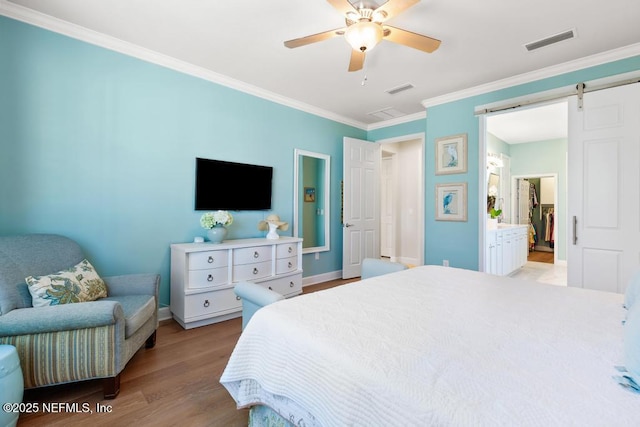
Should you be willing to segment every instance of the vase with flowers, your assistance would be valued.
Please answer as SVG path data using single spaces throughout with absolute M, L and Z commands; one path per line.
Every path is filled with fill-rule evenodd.
M 200 223 L 203 228 L 207 230 L 208 237 L 211 243 L 221 243 L 226 236 L 227 232 L 226 226 L 233 224 L 233 216 L 228 211 L 218 210 L 219 211 L 205 213 L 201 216 Z

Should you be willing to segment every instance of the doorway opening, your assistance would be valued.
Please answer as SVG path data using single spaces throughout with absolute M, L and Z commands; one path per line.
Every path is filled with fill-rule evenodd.
M 527 260 L 524 266 L 511 273 L 511 276 L 524 277 L 547 283 L 566 286 L 567 282 L 567 229 L 566 225 L 567 193 L 568 108 L 566 100 L 517 109 L 484 116 L 484 136 L 488 184 L 491 177 L 498 177 L 499 185 L 487 190 L 487 199 L 493 195 L 496 205 L 502 209 L 500 220 L 503 224 L 519 225 L 527 227 Z M 487 230 L 484 226 L 484 242 L 487 242 Z
M 423 265 L 424 238 L 424 135 L 420 134 L 378 141 L 381 145 L 380 192 L 380 253 L 382 258 L 408 265 Z

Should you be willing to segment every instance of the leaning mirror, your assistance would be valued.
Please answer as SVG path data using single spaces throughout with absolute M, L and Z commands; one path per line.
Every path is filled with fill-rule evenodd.
M 293 232 L 294 236 L 303 238 L 303 253 L 310 253 L 326 251 L 330 250 L 329 240 L 330 230 L 329 222 L 330 218 L 329 204 L 330 196 L 330 155 L 294 149 L 294 222 Z

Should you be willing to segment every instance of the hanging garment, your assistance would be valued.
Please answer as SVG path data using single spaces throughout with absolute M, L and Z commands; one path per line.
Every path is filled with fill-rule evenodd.
M 554 216 L 553 209 L 550 209 L 545 215 L 545 231 L 544 236 L 545 234 L 544 240 L 549 243 L 550 248 L 554 248 Z
M 530 211 L 539 205 L 538 201 L 537 190 L 534 183 L 530 183 L 530 193 L 529 197 L 530 203 Z

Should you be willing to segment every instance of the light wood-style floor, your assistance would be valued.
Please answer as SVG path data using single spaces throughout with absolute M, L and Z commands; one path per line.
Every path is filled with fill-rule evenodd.
M 219 380 L 241 331 L 241 318 L 202 327 L 185 330 L 173 320 L 163 321 L 158 330 L 156 347 L 148 350 L 143 348 L 136 353 L 122 373 L 120 394 L 115 400 L 103 400 L 101 380 L 35 389 L 25 391 L 23 402 L 39 405 L 37 413 L 22 413 L 17 426 L 111 426 L 219 426 L 230 427 L 247 425 L 249 410 L 237 410 L 234 402 Z M 314 292 L 357 280 L 337 280 L 305 287 L 303 293 Z M 78 403 L 79 411 L 85 403 L 93 413 L 74 413 L 64 407 L 64 403 Z M 46 412 L 42 409 L 45 403 L 61 404 L 56 412 Z M 99 408 L 109 412 L 98 413 Z
M 530 261 L 537 262 L 550 263 L 554 263 L 554 252 L 536 251 L 531 251 L 533 252 L 529 252 L 527 260 Z

